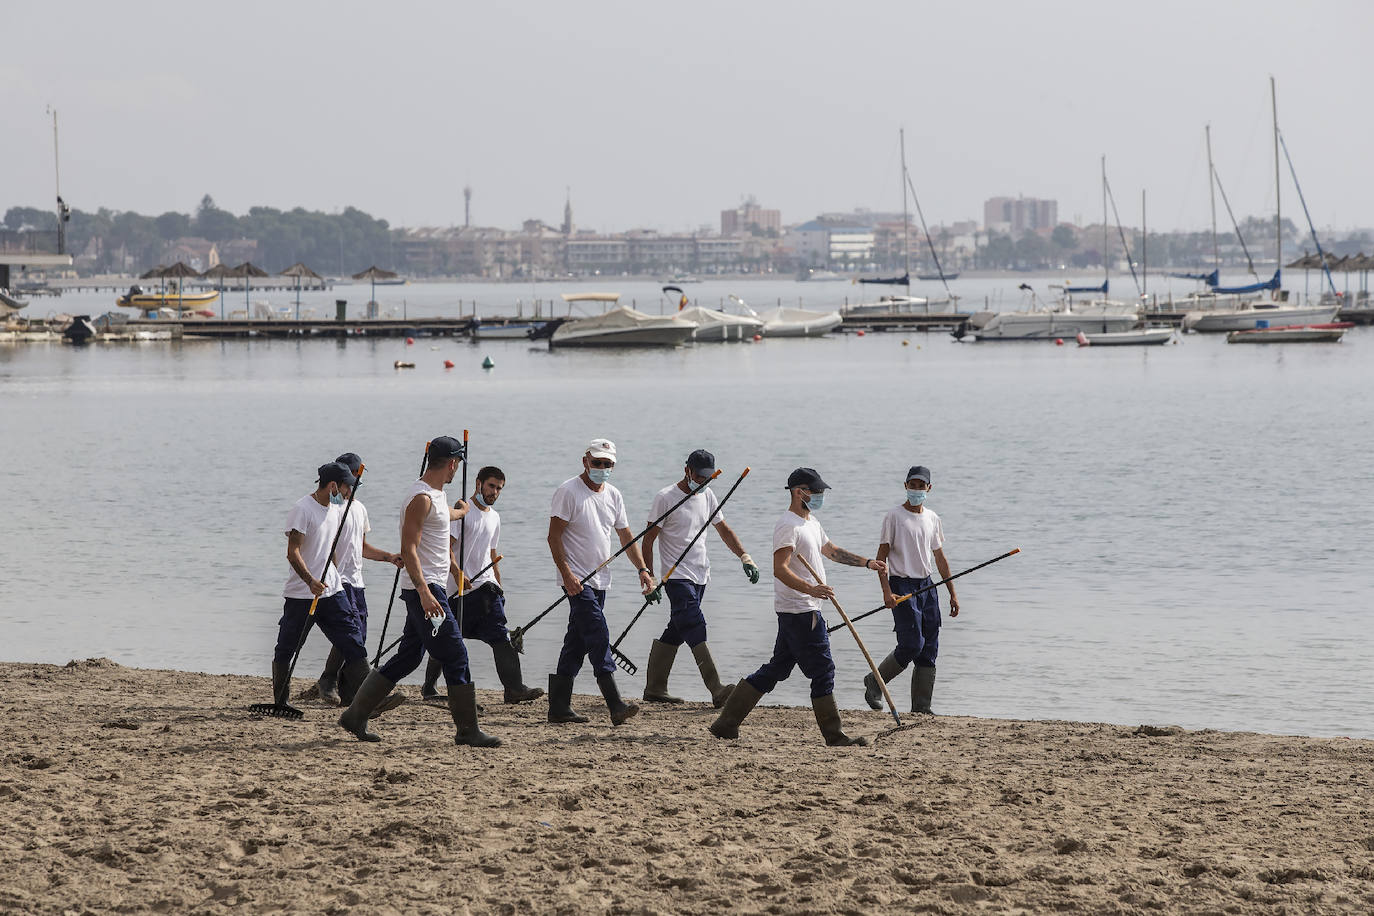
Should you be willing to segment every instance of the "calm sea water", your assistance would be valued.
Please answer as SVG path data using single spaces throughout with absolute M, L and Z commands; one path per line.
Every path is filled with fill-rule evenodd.
M 1368 557 L 1374 433 L 1364 395 L 1374 381 L 1374 331 L 1356 328 L 1337 346 L 1235 347 L 1209 336 L 1151 350 L 955 343 L 946 336 L 884 334 L 628 352 L 553 352 L 524 343 L 429 341 L 194 342 L 116 346 L 0 345 L 0 480 L 7 534 L 0 585 L 4 659 L 55 662 L 101 654 L 130 665 L 266 674 L 286 571 L 282 522 L 291 503 L 312 488 L 313 468 L 346 449 L 361 453 L 370 468 L 362 490 L 379 547 L 396 548 L 396 515 L 427 438 L 471 428 L 474 464 L 499 463 L 510 479 L 500 503 L 511 623 L 523 623 L 558 596 L 544 539 L 551 491 L 575 472 L 586 439 L 604 434 L 621 448 L 615 479 L 638 521 L 693 447 L 710 447 L 723 470 L 718 493 L 747 465 L 754 469 L 725 512 L 755 557 L 767 557 L 788 470 L 811 464 L 835 487 L 820 518 L 835 543 L 871 554 L 883 511 L 899 502 L 906 466 L 930 465 L 951 561 L 959 569 L 1019 546 L 1022 554 L 959 581 L 963 613 L 943 627 L 936 710 L 969 715 L 1165 723 L 1271 732 L 1374 737 L 1373 630 L 1366 618 L 1374 577 Z M 775 632 L 769 581 L 750 586 L 727 551 L 713 541 L 716 576 L 707 594 L 711 642 L 724 678 L 746 675 L 766 658 Z M 526 679 L 541 684 L 554 661 L 566 616 L 556 611 L 528 636 Z M 841 705 L 860 707 L 864 662 L 846 633 L 834 633 Z M 832 565 L 830 579 L 853 614 L 880 603 L 875 575 Z M 472 286 L 378 288 L 383 305 L 418 294 L 426 315 L 475 297 Z M 638 607 L 629 563 L 618 561 L 608 609 L 614 636 Z M 367 564 L 374 648 L 392 577 L 385 566 Z M 642 666 L 665 613 L 651 608 L 625 644 Z M 870 650 L 881 658 L 893 640 L 880 614 L 860 626 Z M 671 681 L 675 692 L 706 699 L 686 652 Z M 752 301 L 809 293 L 798 284 L 761 284 L 742 294 Z M 772 695 L 775 702 L 805 704 L 808 684 L 798 672 Z M 58 300 L 62 311 L 104 311 L 108 295 Z M 474 647 L 478 683 L 495 684 L 489 651 Z M 523 296 L 515 287 L 477 289 L 496 306 Z M 314 673 L 326 649 L 315 636 L 299 668 Z M 416 361 L 415 371 L 394 371 L 398 357 Z M 906 678 L 893 691 L 906 709 Z M 643 680 L 621 676 L 635 694 Z

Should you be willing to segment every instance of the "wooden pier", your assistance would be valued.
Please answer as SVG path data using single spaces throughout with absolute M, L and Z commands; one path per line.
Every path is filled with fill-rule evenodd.
M 440 317 L 343 320 L 325 319 L 213 319 L 173 321 L 162 319 L 131 319 L 127 324 L 132 327 L 149 328 L 165 327 L 170 324 L 179 324 L 186 337 L 211 338 L 273 338 L 318 337 L 342 339 L 369 337 L 465 337 L 470 335 L 475 320 L 470 317 L 454 318 Z

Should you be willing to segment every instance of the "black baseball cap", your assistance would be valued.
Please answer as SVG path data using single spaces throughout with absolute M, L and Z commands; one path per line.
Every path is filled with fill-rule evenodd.
M 688 468 L 703 476 L 710 476 L 716 469 L 714 456 L 708 451 L 704 449 L 696 449 L 688 456 L 685 463 Z
M 445 461 L 457 458 L 464 458 L 462 444 L 459 440 L 449 436 L 439 436 L 430 441 L 427 452 L 429 462 Z
M 822 479 L 817 471 L 811 468 L 802 467 L 794 470 L 787 479 L 786 490 L 803 485 L 813 492 L 822 491 L 831 488 Z
M 355 453 L 347 452 L 335 458 L 335 462 L 348 467 L 355 477 L 358 475 L 359 471 L 363 465 L 361 458 Z
M 346 465 L 335 461 L 318 467 L 318 480 L 321 486 L 332 482 L 352 487 L 356 482 L 356 477 Z
M 914 479 L 919 480 L 929 485 L 931 484 L 931 473 L 928 467 L 917 465 L 911 467 L 908 471 L 905 480 L 910 481 Z

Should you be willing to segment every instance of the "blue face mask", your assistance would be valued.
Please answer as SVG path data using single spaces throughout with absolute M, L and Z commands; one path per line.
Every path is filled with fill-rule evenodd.
M 473 495 L 473 499 L 475 503 L 479 506 L 483 507 L 487 507 L 488 503 L 484 500 L 479 492 L 475 492 Z
M 699 490 L 707 486 L 710 482 L 710 478 L 708 478 L 699 483 L 694 480 L 689 475 L 688 480 L 689 488 L 693 491 Z
M 821 509 L 824 504 L 825 493 L 823 492 L 812 493 L 807 502 L 808 509 L 813 512 Z
M 330 499 L 331 504 L 336 505 L 342 505 L 344 501 L 342 494 L 336 492 L 336 493 L 331 494 Z
M 906 489 L 905 493 L 908 504 L 914 507 L 923 505 L 928 495 L 928 490 L 918 490 Z
M 607 483 L 611 476 L 613 468 L 588 468 L 588 478 L 595 484 L 599 485 Z

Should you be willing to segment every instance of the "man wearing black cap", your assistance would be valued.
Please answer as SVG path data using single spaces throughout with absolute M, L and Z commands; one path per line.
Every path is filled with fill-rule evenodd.
M 354 497 L 335 550 L 334 559 L 342 581 L 343 595 L 357 616 L 362 639 L 366 644 L 368 611 L 365 594 L 361 560 L 366 559 L 389 563 L 399 568 L 402 564 L 399 554 L 391 553 L 376 548 L 367 541 L 366 536 L 371 529 L 369 517 L 366 508 L 360 499 Z M 317 683 L 318 694 L 322 700 L 336 706 L 343 702 L 338 690 L 338 675 L 344 658 L 337 648 L 332 648 Z M 348 452 L 338 457 L 336 462 L 349 468 L 350 472 L 356 477 L 363 464 L 357 453 Z M 353 489 L 347 485 L 340 485 L 340 496 L 346 503 Z
M 835 595 L 826 583 L 823 556 L 842 564 L 885 573 L 887 565 L 840 548 L 829 541 L 813 513 L 822 507 L 828 486 L 813 468 L 798 468 L 789 475 L 790 506 L 775 525 L 773 567 L 778 632 L 772 658 L 754 673 L 738 683 L 717 720 L 709 728 L 719 738 L 737 738 L 739 725 L 763 696 L 798 667 L 811 679 L 812 710 L 828 746 L 867 745 L 865 737 L 851 738 L 844 733 L 833 693 L 835 669 L 820 602 Z M 803 557 L 820 578 L 817 582 L 798 559 Z
M 649 528 L 643 539 L 643 553 L 651 574 L 654 561 L 653 545 L 658 542 L 663 570 L 673 569 L 672 576 L 657 587 L 668 594 L 671 617 L 662 635 L 652 643 L 646 668 L 645 701 L 679 704 L 683 700 L 668 693 L 668 678 L 679 646 L 685 642 L 691 648 L 701 676 L 716 709 L 725 705 L 733 687 L 722 685 L 706 641 L 707 631 L 701 603 L 711 573 L 705 535 L 684 556 L 682 552 L 717 510 L 720 502 L 708 485 L 715 472 L 715 458 L 708 450 L 697 449 L 687 457 L 683 478 L 657 493 L 648 516 L 650 521 L 658 519 L 686 494 L 701 491 L 701 498 L 689 499 L 660 524 Z M 745 575 L 756 584 L 760 571 L 722 515 L 716 513 L 713 524 L 725 546 L 741 560 Z M 672 567 L 680 555 L 682 560 Z
M 483 733 L 478 725 L 475 691 L 471 681 L 466 648 L 448 603 L 445 587 L 451 564 L 449 538 L 450 522 L 466 513 L 468 507 L 450 509 L 443 487 L 453 481 L 460 461 L 466 459 L 462 443 L 451 437 L 441 436 L 428 443 L 425 469 L 404 500 L 401 516 L 402 596 L 406 609 L 406 620 L 395 657 L 368 676 L 350 706 L 339 718 L 339 724 L 362 741 L 381 741 L 380 736 L 368 730 L 367 725 L 372 709 L 391 692 L 397 682 L 418 667 L 426 651 L 439 660 L 448 686 L 448 705 L 457 730 L 455 744 L 479 747 L 499 747 L 501 740 Z
M 286 696 L 290 688 L 286 681 L 290 661 L 308 620 L 312 600 L 318 598 L 315 609 L 315 622 L 341 657 L 340 689 L 351 696 L 367 676 L 366 650 L 356 617 L 342 592 L 341 577 L 328 553 L 342 517 L 342 488 L 354 486 L 356 478 L 349 468 L 335 461 L 318 468 L 317 489 L 296 502 L 288 514 L 286 526 L 287 556 L 290 572 L 283 590 L 284 604 L 272 665 L 274 696 Z
M 918 465 L 910 468 L 906 476 L 904 502 L 887 513 L 882 523 L 877 558 L 888 562 L 889 570 L 879 576 L 885 605 L 892 609 L 898 646 L 881 663 L 878 670 L 884 681 L 889 681 L 914 662 L 912 685 L 912 712 L 931 714 L 941 616 L 937 590 L 928 588 L 933 583 L 932 573 L 938 571 L 942 580 L 950 578 L 950 569 L 942 549 L 944 541 L 941 521 L 935 512 L 924 505 L 931 488 L 931 472 L 927 467 Z M 865 676 L 865 700 L 872 709 L 881 709 L 881 689 L 871 672 Z M 959 606 L 953 582 L 948 582 L 950 617 L 958 616 Z M 898 604 L 895 595 L 910 594 L 924 588 L 928 590 Z

